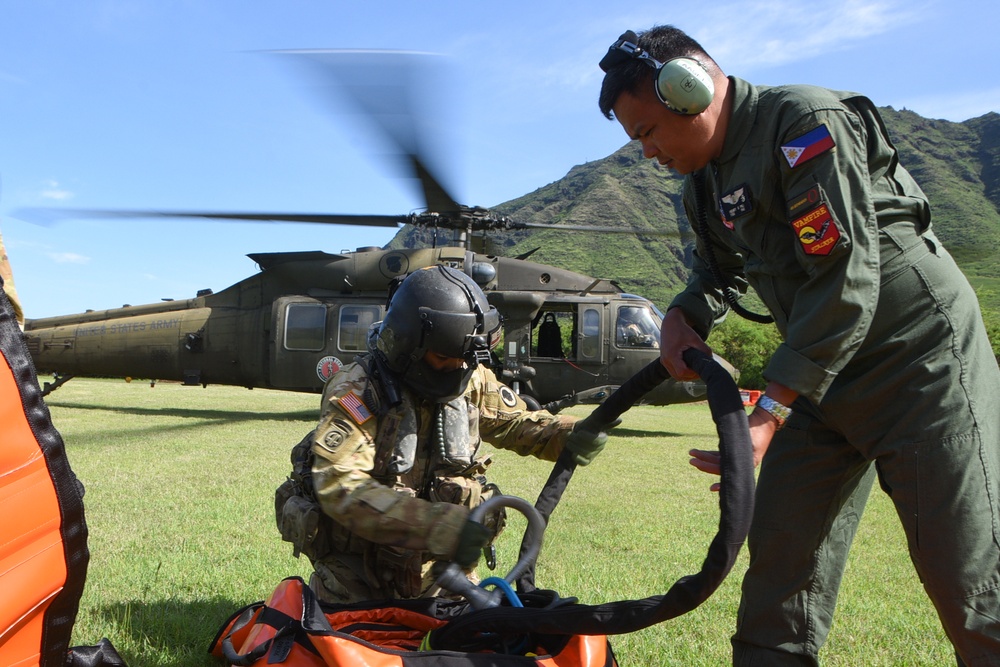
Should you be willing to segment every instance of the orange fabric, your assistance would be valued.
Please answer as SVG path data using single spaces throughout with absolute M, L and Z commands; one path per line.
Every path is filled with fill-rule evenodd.
M 578 635 L 570 638 L 569 642 L 559 654 L 552 657 L 539 660 L 537 664 L 541 667 L 614 667 L 616 664 L 609 653 L 606 636 L 588 636 Z
M 266 606 L 281 612 L 298 621 L 302 618 L 303 606 L 302 579 L 288 578 L 281 582 L 266 602 Z M 236 635 L 245 637 L 241 645 L 237 646 L 234 641 L 234 647 L 239 655 L 246 655 L 253 649 L 274 638 L 278 630 L 265 623 L 254 623 L 245 634 L 238 631 Z M 283 663 L 289 667 L 327 667 L 323 659 L 296 643 L 292 646 L 291 653 Z M 268 656 L 264 655 L 253 665 L 268 665 Z
M 333 630 L 351 635 L 357 638 L 385 648 L 407 651 L 417 650 L 427 632 L 441 626 L 444 622 L 416 612 L 392 607 L 368 610 L 350 610 L 327 613 L 326 617 Z M 351 629 L 356 624 L 365 624 L 365 629 Z
M 249 633 L 253 628 L 264 608 L 263 604 L 258 602 L 259 606 L 254 607 L 252 612 L 246 612 L 251 614 L 244 624 L 237 627 L 236 626 L 242 619 L 242 613 L 235 614 L 219 632 L 210 649 L 210 655 L 222 661 L 224 657 L 222 646 L 222 640 L 228 638 L 236 649 L 242 648 Z
M 403 664 L 401 656 L 378 652 L 356 642 L 334 637 L 323 637 L 314 642 L 317 648 L 325 659 L 324 666 L 376 667 L 401 667 Z
M 367 609 L 343 609 L 326 612 L 325 617 L 336 634 L 309 633 L 309 641 L 318 652 L 318 656 L 297 643 L 293 645 L 291 652 L 281 663 L 287 667 L 402 667 L 410 662 L 407 656 L 430 655 L 436 652 L 419 654 L 416 649 L 425 633 L 447 623 L 416 611 L 391 605 L 383 607 Z M 224 658 L 219 644 L 228 636 L 240 656 L 247 656 L 254 649 L 273 639 L 278 630 L 261 619 L 264 606 L 298 620 L 302 619 L 304 582 L 299 577 L 290 577 L 281 582 L 263 606 L 252 605 L 228 620 L 210 650 L 215 657 Z M 536 667 L 617 667 L 605 636 L 572 636 L 557 655 L 533 658 Z M 441 657 L 441 664 L 475 664 L 461 660 L 463 656 L 478 656 L 484 659 L 480 664 L 487 664 L 490 654 L 465 654 L 448 651 L 436 653 Z M 253 663 L 254 667 L 265 666 L 270 655 L 270 651 Z
M 60 531 L 61 514 L 56 494 L 42 453 L 23 411 L 19 390 L 5 356 L 0 367 L 0 506 L 2 513 L 0 524 L 0 666 L 36 665 L 40 660 L 43 616 L 51 601 L 66 583 L 67 572 Z

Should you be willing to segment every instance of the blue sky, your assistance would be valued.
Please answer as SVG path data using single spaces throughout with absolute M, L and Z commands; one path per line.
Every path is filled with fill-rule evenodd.
M 445 55 L 454 89 L 439 100 L 449 130 L 447 184 L 461 203 L 491 207 L 560 179 L 575 165 L 603 158 L 626 143 L 624 132 L 597 111 L 598 61 L 620 32 L 670 22 L 695 36 L 727 72 L 760 84 L 809 83 L 862 92 L 879 104 L 911 109 L 925 116 L 960 121 L 1000 109 L 1000 54 L 996 51 L 997 2 L 957 0 L 812 1 L 782 0 L 725 3 L 457 1 L 181 0 L 0 0 L 0 226 L 28 318 L 192 297 L 199 288 L 221 290 L 258 270 L 246 253 L 294 250 L 341 250 L 387 243 L 393 230 L 297 224 L 84 220 L 41 226 L 14 217 L 20 207 L 195 209 L 400 214 L 421 205 L 415 191 L 379 158 L 380 146 L 357 118 L 320 103 L 297 70 L 269 50 L 322 48 L 415 50 Z

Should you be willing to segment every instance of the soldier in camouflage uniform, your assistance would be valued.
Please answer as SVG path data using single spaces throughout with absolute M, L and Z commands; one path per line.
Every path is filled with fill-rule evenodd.
M 968 665 L 1000 665 L 1000 375 L 972 288 L 932 231 L 929 202 L 900 161 L 876 107 L 864 96 L 809 86 L 758 86 L 725 74 L 695 41 L 676 28 L 660 25 L 640 35 L 623 34 L 600 63 L 606 73 L 600 97 L 601 111 L 642 144 L 643 155 L 685 175 L 684 206 L 699 235 L 688 287 L 672 301 L 661 328 L 661 360 L 675 379 L 692 377 L 680 354 L 688 347 L 708 350 L 704 340 L 729 309 L 741 310 L 737 293 L 753 286 L 784 339 L 763 371 L 768 385 L 748 419 L 756 460 L 760 462 L 754 517 L 748 540 L 750 556 L 733 644 L 734 665 L 814 665 L 831 626 L 838 590 L 852 540 L 876 475 L 897 509 L 915 568 L 961 661 Z M 695 450 L 691 462 L 703 471 L 719 473 L 718 454 Z
M 12 272 L 4 244 L 0 235 L 0 282 L 10 301 L 16 321 L 23 331 L 24 325 L 24 313 L 16 290 Z
M 475 579 L 473 568 L 480 554 L 502 527 L 503 515 L 492 515 L 483 525 L 469 520 L 469 511 L 498 491 L 484 476 L 490 459 L 477 455 L 482 440 L 497 447 L 552 461 L 568 446 L 579 464 L 588 464 L 604 446 L 607 435 L 575 429 L 576 418 L 529 410 L 522 400 L 484 365 L 499 338 L 501 319 L 478 286 L 462 272 L 437 265 L 414 273 L 405 279 L 392 296 L 385 319 L 369 333 L 369 352 L 338 372 L 325 386 L 320 423 L 292 452 L 293 474 L 276 492 L 276 518 L 283 537 L 311 559 L 315 570 L 309 584 L 323 601 L 340 602 L 439 595 L 431 568 L 435 560 L 456 561 Z

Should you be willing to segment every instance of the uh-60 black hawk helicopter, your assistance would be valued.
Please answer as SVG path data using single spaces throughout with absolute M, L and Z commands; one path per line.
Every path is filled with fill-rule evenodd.
M 619 227 L 552 225 L 516 221 L 497 212 L 458 204 L 431 172 L 418 146 L 414 123 L 401 123 L 409 94 L 406 73 L 420 59 L 417 55 L 394 52 L 297 51 L 335 78 L 401 153 L 420 184 L 426 204 L 424 211 L 400 216 L 326 214 L 47 210 L 47 217 L 167 217 L 299 222 L 396 227 L 403 224 L 435 231 L 431 247 L 404 249 L 365 248 L 333 254 L 321 251 L 250 254 L 261 271 L 215 294 L 206 289 L 192 298 L 25 321 L 28 347 L 38 372 L 54 374 L 54 381 L 45 383 L 46 394 L 75 376 L 121 377 L 183 382 L 188 385 L 218 384 L 318 393 L 332 374 L 366 349 L 367 330 L 384 316 L 390 282 L 419 268 L 442 263 L 465 272 L 476 281 L 503 316 L 503 339 L 494 356 L 495 372 L 532 405 L 557 410 L 574 403 L 598 403 L 657 356 L 661 313 L 650 300 L 623 291 L 613 280 L 595 278 L 527 260 L 484 253 L 484 238 L 493 231 L 540 228 L 582 233 L 658 233 Z M 703 400 L 703 383 L 667 381 L 645 397 L 647 404 L 670 404 Z M 437 232 L 452 231 L 452 244 L 438 247 Z M 392 71 L 392 86 L 372 82 L 384 71 Z

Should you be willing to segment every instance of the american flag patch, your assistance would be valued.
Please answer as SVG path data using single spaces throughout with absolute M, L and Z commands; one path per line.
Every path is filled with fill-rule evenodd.
M 338 399 L 338 403 L 342 409 L 350 415 L 359 426 L 369 420 L 373 416 L 360 397 L 355 392 L 351 391 Z

